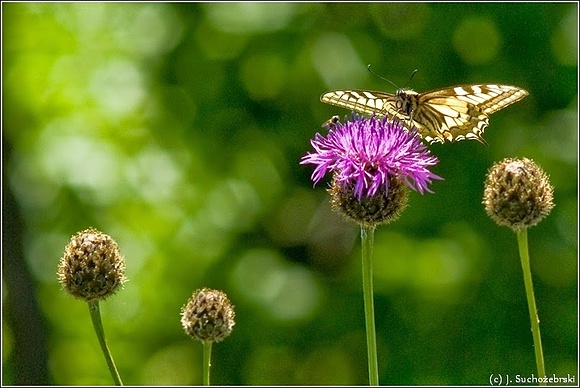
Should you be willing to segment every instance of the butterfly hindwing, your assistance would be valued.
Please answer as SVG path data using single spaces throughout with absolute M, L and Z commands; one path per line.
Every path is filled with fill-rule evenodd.
M 383 92 L 356 90 L 339 90 L 327 92 L 321 96 L 321 101 L 333 105 L 339 106 L 363 114 L 374 114 L 380 117 L 387 115 L 407 121 L 415 125 L 423 138 L 430 143 L 437 142 L 450 142 L 468 139 L 474 139 L 486 144 L 482 135 L 489 122 L 489 115 L 518 101 L 528 95 L 527 91 L 517 87 L 504 85 L 489 84 L 464 85 L 434 90 L 422 93 L 417 93 L 411 90 L 400 89 L 394 94 Z

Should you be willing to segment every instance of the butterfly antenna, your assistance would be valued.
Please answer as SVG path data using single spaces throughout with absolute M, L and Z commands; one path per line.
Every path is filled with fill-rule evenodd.
M 409 79 L 405 85 L 405 86 L 409 84 L 414 76 L 417 72 L 419 70 L 415 69 L 412 73 L 410 77 L 409 78 Z
M 399 88 L 396 84 L 389 80 L 374 72 L 371 68 L 371 64 L 368 64 L 367 69 L 370 73 L 391 84 L 397 89 L 399 89 Z M 415 72 L 417 71 L 416 69 Z

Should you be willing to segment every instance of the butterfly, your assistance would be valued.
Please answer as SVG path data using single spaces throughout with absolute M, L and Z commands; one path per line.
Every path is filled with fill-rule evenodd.
M 429 143 L 440 142 L 452 142 L 467 139 L 473 139 L 487 145 L 482 135 L 489 123 L 489 115 L 502 109 L 522 99 L 528 95 L 527 91 L 519 87 L 495 84 L 480 84 L 478 85 L 462 85 L 428 91 L 423 93 L 418 93 L 409 89 L 398 89 L 395 94 L 383 92 L 356 90 L 335 90 L 324 93 L 320 98 L 322 102 L 341 107 L 363 114 L 375 115 L 381 117 L 388 115 L 408 122 L 416 127 L 420 135 Z

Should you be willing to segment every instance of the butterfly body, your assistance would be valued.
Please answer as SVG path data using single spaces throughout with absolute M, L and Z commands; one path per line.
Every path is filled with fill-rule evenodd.
M 363 114 L 375 115 L 379 117 L 389 115 L 409 122 L 416 127 L 420 135 L 429 143 L 440 142 L 452 142 L 467 139 L 474 139 L 487 145 L 482 135 L 489 122 L 489 115 L 518 101 L 529 94 L 526 90 L 514 86 L 491 84 L 462 85 L 419 93 L 409 89 L 398 89 L 395 94 L 383 92 L 358 90 L 337 90 L 324 93 L 320 98 L 322 102 L 341 107 Z

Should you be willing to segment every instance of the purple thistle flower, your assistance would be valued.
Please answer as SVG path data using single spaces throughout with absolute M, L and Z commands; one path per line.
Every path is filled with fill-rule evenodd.
M 444 179 L 427 170 L 429 166 L 435 165 L 438 161 L 423 144 L 415 129 L 407 130 L 401 120 L 385 117 L 379 120 L 375 117 L 367 118 L 353 114 L 351 121 L 347 120 L 342 124 L 337 122 L 330 126 L 329 134 L 325 137 L 317 133 L 311 143 L 315 151 L 302 158 L 300 164 L 315 164 L 316 167 L 311 176 L 314 184 L 318 183 L 327 172 L 334 172 L 338 183 L 342 185 L 353 184 L 355 197 L 360 201 L 362 197 L 374 197 L 382 187 L 388 194 L 389 186 L 389 176 L 397 176 L 403 180 L 408 187 L 421 193 L 425 191 L 432 192 L 428 187 L 433 179 Z

